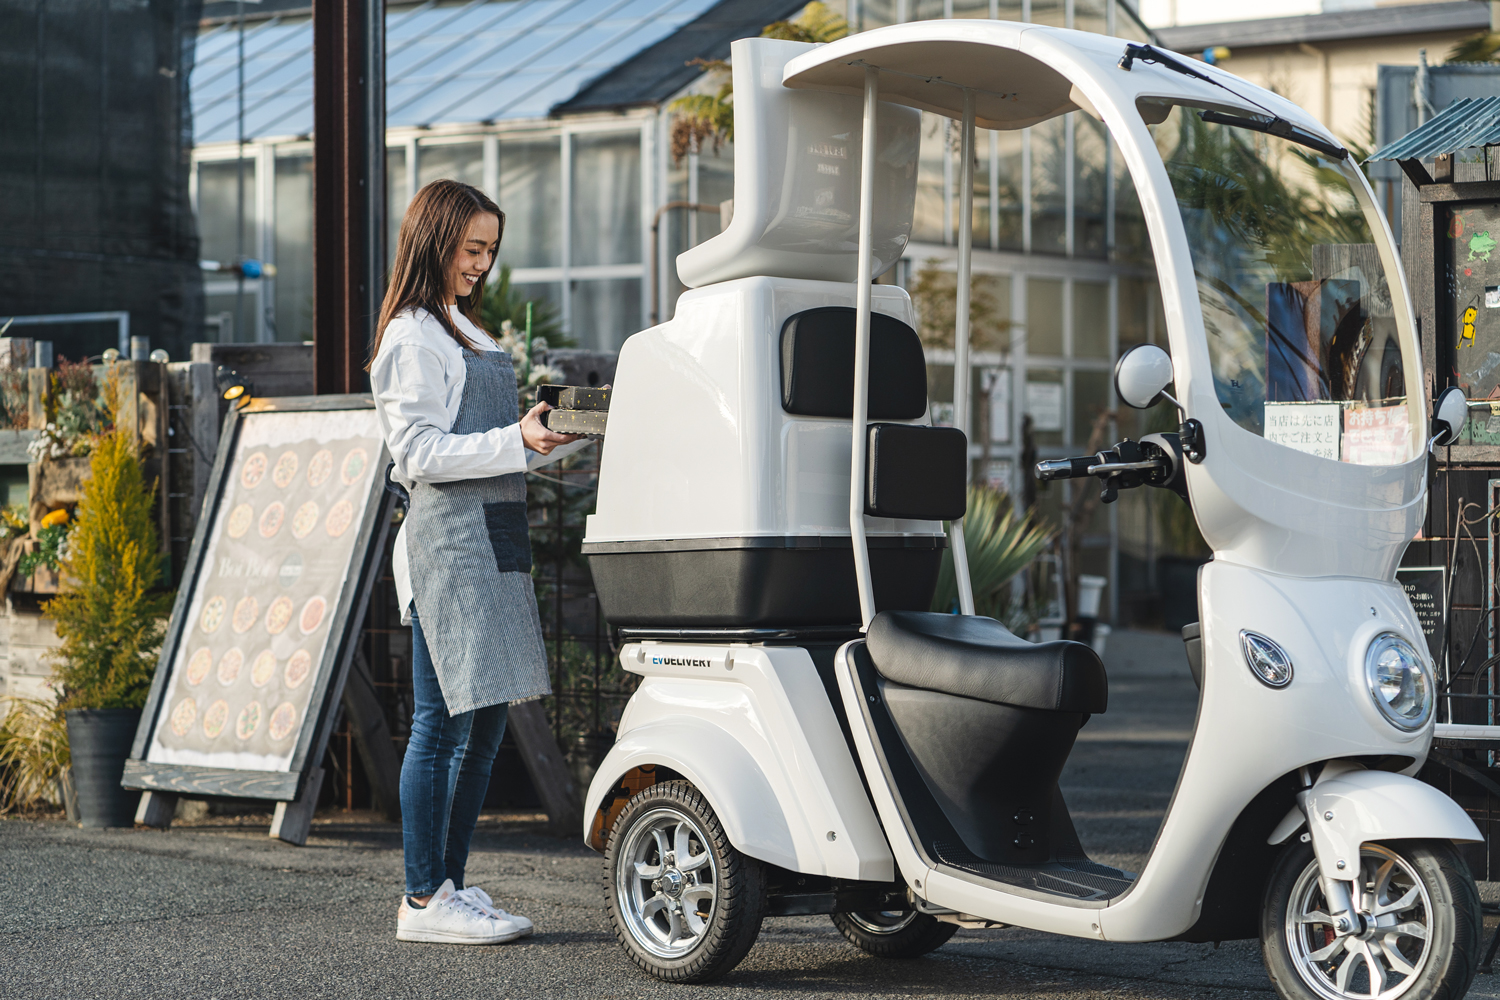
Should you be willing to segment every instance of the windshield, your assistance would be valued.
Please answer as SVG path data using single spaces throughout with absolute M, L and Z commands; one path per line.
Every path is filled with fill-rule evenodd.
M 1407 380 L 1386 276 L 1370 227 L 1339 164 L 1310 149 L 1262 132 L 1203 121 L 1195 109 L 1177 107 L 1152 131 L 1168 173 L 1190 245 L 1217 397 L 1229 417 L 1238 425 L 1279 444 L 1333 460 L 1368 465 L 1392 465 L 1409 461 L 1415 452 L 1406 402 Z

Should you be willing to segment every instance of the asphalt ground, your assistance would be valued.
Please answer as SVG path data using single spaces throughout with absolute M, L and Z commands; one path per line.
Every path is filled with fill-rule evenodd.
M 298 849 L 267 838 L 269 816 L 214 819 L 165 831 L 72 829 L 60 821 L 0 820 L 0 997 L 362 998 L 497 997 L 680 998 L 945 997 L 1152 998 L 1271 997 L 1256 943 L 1113 945 L 1014 929 L 961 931 L 937 953 L 911 961 L 877 960 L 849 946 L 825 917 L 769 918 L 748 958 L 724 980 L 709 986 L 671 986 L 648 978 L 622 955 L 602 910 L 600 858 L 577 842 L 546 836 L 539 817 L 485 816 L 475 838 L 469 880 L 536 922 L 537 934 L 521 943 L 482 948 L 399 943 L 393 926 L 401 885 L 400 830 L 363 813 L 320 815 L 307 846 Z M 1064 777 L 1063 787 L 1084 843 L 1098 860 L 1137 870 L 1143 865 L 1185 753 L 1197 697 L 1176 646 L 1155 637 L 1115 634 L 1110 651 L 1111 709 L 1086 726 Z M 1470 997 L 1500 997 L 1496 977 L 1480 975 Z

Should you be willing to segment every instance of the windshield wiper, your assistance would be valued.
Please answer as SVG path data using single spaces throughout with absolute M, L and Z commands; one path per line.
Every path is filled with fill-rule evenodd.
M 1151 63 L 1219 88 L 1260 109 L 1268 116 L 1269 120 L 1233 115 L 1212 111 L 1201 111 L 1198 116 L 1204 121 L 1266 133 L 1300 144 L 1338 160 L 1346 160 L 1349 154 L 1347 149 L 1322 139 L 1287 121 L 1265 106 L 1219 81 L 1170 55 L 1149 45 L 1128 43 L 1125 52 L 1118 64 L 1121 69 L 1129 71 L 1135 60 Z

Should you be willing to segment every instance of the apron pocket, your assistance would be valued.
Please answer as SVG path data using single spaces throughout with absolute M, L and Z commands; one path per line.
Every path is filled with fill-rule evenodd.
M 501 573 L 516 572 L 531 573 L 532 559 L 525 501 L 510 501 L 505 502 L 490 502 L 482 504 L 487 533 L 495 556 L 497 569 Z

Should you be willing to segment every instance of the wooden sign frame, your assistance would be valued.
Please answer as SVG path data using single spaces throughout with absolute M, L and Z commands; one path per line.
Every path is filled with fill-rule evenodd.
M 227 413 L 203 508 L 198 520 L 155 675 L 122 780 L 122 787 L 169 795 L 224 796 L 291 802 L 299 800 L 319 769 L 331 735 L 381 559 L 391 519 L 391 497 L 385 492 L 383 470 L 390 459 L 382 441 L 345 577 L 353 585 L 343 587 L 333 613 L 321 661 L 314 665 L 313 684 L 287 771 L 258 771 L 146 760 L 164 710 L 177 653 L 189 631 L 188 612 L 200 583 L 205 580 L 203 565 L 221 505 L 232 481 L 230 469 L 246 418 L 273 412 L 374 410 L 373 398 L 369 393 L 256 399 Z

